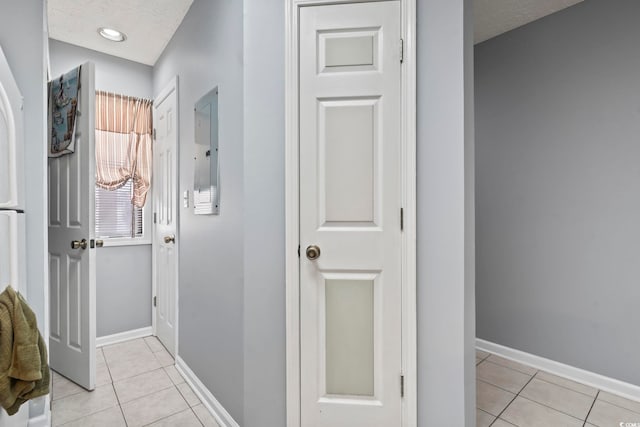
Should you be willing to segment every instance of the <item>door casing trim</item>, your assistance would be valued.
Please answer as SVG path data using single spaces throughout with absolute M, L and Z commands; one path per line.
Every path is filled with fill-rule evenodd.
M 285 7 L 285 180 L 285 222 L 286 240 L 285 244 L 286 318 L 286 427 L 301 427 L 301 406 L 300 397 L 301 383 L 300 360 L 300 275 L 298 251 L 300 242 L 299 235 L 299 91 L 298 56 L 299 12 L 301 7 L 391 0 L 287 0 Z M 401 2 L 401 31 L 404 44 L 401 95 L 402 196 L 404 212 L 404 230 L 402 234 L 402 372 L 404 376 L 404 397 L 402 403 L 402 427 L 417 427 L 417 325 L 416 272 L 416 0 L 396 0 Z
M 176 133 L 176 169 L 174 172 L 176 176 L 175 194 L 174 195 L 176 203 L 181 200 L 180 195 L 180 125 L 179 84 L 179 77 L 176 75 L 166 84 L 164 88 L 155 98 L 153 104 L 158 105 L 166 99 L 172 92 L 176 93 L 175 131 Z M 179 261 L 180 239 L 180 208 L 177 204 L 176 209 L 175 250 L 176 276 L 175 291 L 175 332 L 174 336 L 175 344 L 175 359 L 178 355 L 179 345 Z M 151 242 L 152 240 L 152 297 L 150 302 L 152 311 L 152 327 L 153 335 L 157 336 L 156 323 L 157 310 L 153 303 L 153 297 L 157 295 L 156 260 L 156 247 L 153 243 L 156 225 L 151 220 L 152 224 Z M 152 202 L 154 196 L 152 193 Z M 151 190 L 153 193 L 153 186 Z

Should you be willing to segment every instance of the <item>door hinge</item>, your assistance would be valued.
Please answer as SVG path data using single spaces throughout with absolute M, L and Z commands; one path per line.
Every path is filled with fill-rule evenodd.
M 156 140 L 157 135 L 156 128 L 154 128 L 153 131 L 153 140 Z
M 401 375 L 400 378 L 400 391 L 401 397 L 404 397 L 404 386 L 405 382 L 404 379 L 404 375 Z
M 153 223 L 156 224 L 157 224 L 157 214 L 158 213 L 154 212 L 153 217 Z
M 400 63 L 403 63 L 404 57 L 404 41 L 401 37 L 400 42 Z
M 298 256 L 300 259 L 300 250 L 301 248 L 299 244 L 298 249 Z
M 153 299 L 153 306 L 156 307 L 157 305 L 157 296 L 154 296 Z
M 400 208 L 400 228 L 402 232 L 404 228 L 404 215 L 403 208 Z

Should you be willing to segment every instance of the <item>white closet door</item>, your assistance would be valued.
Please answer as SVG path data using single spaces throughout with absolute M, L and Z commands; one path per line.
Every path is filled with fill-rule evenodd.
M 305 7 L 300 11 L 300 232 L 301 418 L 304 427 L 389 427 L 401 425 L 401 232 L 400 224 L 401 190 L 400 156 L 401 152 L 400 102 L 401 76 L 400 49 L 400 1 L 377 2 Z

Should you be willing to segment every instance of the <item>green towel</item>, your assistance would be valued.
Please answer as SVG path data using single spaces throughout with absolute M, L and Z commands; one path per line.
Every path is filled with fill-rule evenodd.
M 12 287 L 8 286 L 0 296 L 0 405 L 11 415 L 15 414 L 23 403 L 31 399 L 45 395 L 49 393 L 50 373 L 47 361 L 47 352 L 45 343 L 37 327 L 36 317 L 25 301 Z

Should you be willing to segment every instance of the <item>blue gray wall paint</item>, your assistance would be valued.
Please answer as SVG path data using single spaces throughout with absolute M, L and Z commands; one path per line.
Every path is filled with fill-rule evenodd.
M 219 144 L 221 200 L 220 216 L 195 216 L 192 208 L 180 208 L 179 237 L 180 262 L 179 277 L 180 286 L 179 297 L 179 354 L 237 422 L 243 425 L 243 380 L 244 338 L 243 315 L 244 294 L 243 247 L 244 202 L 243 185 L 243 2 L 235 0 L 195 0 L 178 30 L 154 67 L 154 90 L 157 95 L 175 75 L 179 76 L 180 164 L 180 192 L 193 189 L 194 116 L 193 109 L 196 101 L 214 87 L 219 85 Z
M 37 317 L 38 324 L 41 331 L 45 332 L 45 314 L 49 312 L 44 303 L 48 285 L 48 279 L 47 196 L 46 177 L 47 165 L 45 141 L 46 119 L 45 95 L 46 79 L 45 52 L 44 5 L 43 0 L 25 1 L 0 0 L 0 42 L 24 99 L 25 139 L 24 155 L 30 172 L 25 174 L 25 191 L 26 233 L 27 299 Z M 30 402 L 30 417 L 33 419 L 45 413 L 45 398 L 40 398 Z
M 638 385 L 640 385 L 638 326 L 640 293 L 640 143 L 640 57 L 638 53 L 640 2 L 633 0 L 589 0 L 476 46 L 477 214 L 477 317 L 478 337 Z
M 285 426 L 286 407 L 285 403 L 285 256 L 284 103 L 284 85 L 285 9 L 283 0 L 244 0 L 245 131 L 244 166 L 245 213 L 244 220 L 244 269 L 245 281 L 244 310 L 245 358 L 244 362 L 245 392 L 244 427 Z
M 49 39 L 50 58 L 51 70 L 53 77 L 61 74 L 87 61 L 93 62 L 96 69 L 95 73 L 96 89 L 111 92 L 148 99 L 153 99 L 152 67 L 106 54 L 53 39 Z
M 474 252 L 474 181 L 473 94 L 473 32 L 471 0 L 418 0 L 417 49 L 418 62 L 417 67 L 417 186 L 418 208 L 417 231 L 418 269 L 417 273 L 418 319 L 418 426 L 475 426 L 475 340 L 474 283 L 475 279 Z
M 29 302 L 37 316 L 40 327 L 44 326 L 44 289 L 47 254 L 46 202 L 47 196 L 45 182 L 46 168 L 46 150 L 44 142 L 45 122 L 45 84 L 46 72 L 44 61 L 43 1 L 18 2 L 7 0 L 0 0 L 0 42 L 24 99 L 25 139 L 25 165 L 29 165 L 29 173 L 25 173 L 25 204 L 27 235 L 27 294 Z
M 151 262 L 151 245 L 107 247 L 98 249 L 96 256 L 96 310 L 97 336 L 101 337 L 127 331 L 151 326 L 152 271 Z M 54 77 L 88 61 L 95 63 L 96 89 L 149 99 L 153 99 L 152 76 L 152 67 L 119 58 L 92 50 L 49 39 L 51 72 Z

